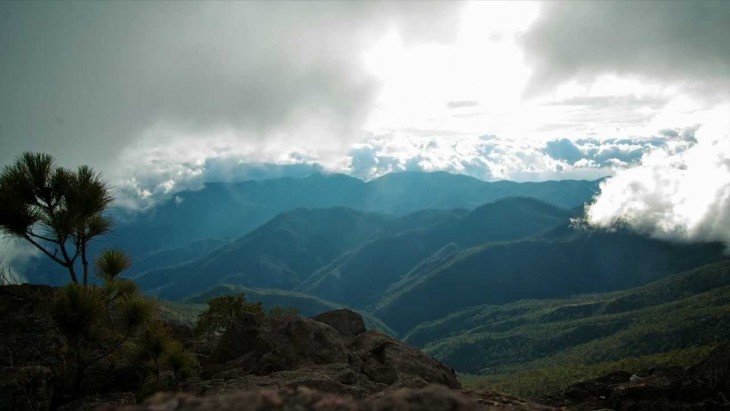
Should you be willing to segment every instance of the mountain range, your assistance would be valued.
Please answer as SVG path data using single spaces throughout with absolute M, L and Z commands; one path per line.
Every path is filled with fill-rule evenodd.
M 241 292 L 269 307 L 290 304 L 308 316 L 338 307 L 350 307 L 362 313 L 370 326 L 405 338 L 460 371 L 497 374 L 528 363 L 538 367 L 564 358 L 581 362 L 615 359 L 617 355 L 640 355 L 711 343 L 727 336 L 730 328 L 714 321 L 728 313 L 725 300 L 730 276 L 725 250 L 720 243 L 682 243 L 660 240 L 622 229 L 598 230 L 575 223 L 598 189 L 599 181 L 555 181 L 539 183 L 487 182 L 445 173 L 398 173 L 367 182 L 340 175 L 315 175 L 301 179 L 287 178 L 231 184 L 214 182 L 197 191 L 182 192 L 153 208 L 132 215 L 113 209 L 118 225 L 107 243 L 130 251 L 136 263 L 128 273 L 145 292 L 196 313 L 204 301 L 217 295 Z M 28 276 L 36 282 L 48 282 L 53 272 L 47 262 L 38 262 Z M 660 333 L 662 343 L 649 349 L 652 332 Z M 668 322 L 674 312 L 680 313 L 676 327 Z M 602 348 L 615 354 L 598 355 Z M 702 304 L 714 304 L 705 311 Z

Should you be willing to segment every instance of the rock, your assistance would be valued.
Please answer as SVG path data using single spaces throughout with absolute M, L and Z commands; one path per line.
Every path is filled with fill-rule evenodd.
M 56 410 L 59 411 L 86 411 L 102 409 L 108 409 L 117 406 L 132 405 L 136 403 L 136 397 L 134 393 L 130 392 L 124 392 L 122 393 L 116 393 L 100 395 L 99 394 L 86 396 L 63 405 Z
M 267 388 L 275 389 L 285 387 L 295 388 L 300 386 L 304 386 L 325 392 L 361 398 L 382 391 L 388 387 L 384 384 L 379 384 L 371 380 L 366 376 L 353 370 L 348 363 L 336 363 L 298 368 L 293 370 L 275 372 L 265 375 L 246 375 L 235 370 L 231 370 L 218 374 L 216 379 L 199 381 L 190 385 L 186 390 L 196 394 L 210 396 L 234 391 Z
M 460 393 L 475 403 L 479 409 L 508 409 L 530 411 L 546 411 L 562 409 L 535 403 L 507 394 L 485 389 L 479 390 L 460 390 Z
M 335 410 L 364 411 L 467 411 L 481 409 L 501 410 L 510 409 L 541 410 L 551 409 L 547 407 L 531 406 L 527 408 L 516 407 L 512 404 L 500 404 L 495 402 L 488 406 L 480 406 L 472 400 L 458 392 L 436 385 L 430 385 L 419 389 L 401 389 L 389 392 L 377 398 L 357 399 L 330 394 L 304 387 L 292 388 L 253 390 L 238 391 L 215 396 L 199 397 L 183 393 L 160 393 L 147 400 L 141 405 L 112 408 L 111 409 L 130 411 L 201 411 L 205 410 L 238 411 L 291 411 L 310 410 L 314 411 Z
M 477 405 L 456 391 L 450 390 L 445 387 L 436 385 L 431 385 L 420 389 L 411 389 L 405 388 L 390 392 L 382 397 L 372 402 L 372 409 L 377 410 L 399 410 L 422 411 L 469 411 L 477 409 Z
M 0 411 L 43 410 L 49 409 L 53 395 L 53 389 L 50 381 L 52 377 L 52 372 L 49 368 L 41 366 L 26 366 L 24 367 L 6 367 L 0 368 Z
M 714 350 L 707 359 L 689 370 L 676 366 L 653 367 L 633 375 L 622 371 L 614 372 L 595 379 L 577 383 L 562 391 L 542 398 L 539 402 L 545 404 L 573 409 L 597 409 L 602 408 L 618 410 L 685 410 L 730 409 L 730 404 L 722 391 L 728 381 L 727 356 L 725 349 Z
M 202 381 L 192 384 L 189 390 L 199 394 L 210 395 L 243 389 L 307 386 L 325 392 L 362 397 L 399 388 L 418 388 L 433 384 L 439 384 L 452 388 L 461 388 L 452 370 L 418 350 L 392 338 L 374 331 L 365 331 L 360 315 L 349 310 L 338 310 L 317 316 L 325 322 L 295 316 L 276 318 L 260 317 L 244 312 L 220 338 L 218 345 L 208 359 Z M 328 323 L 340 328 L 339 332 Z
M 584 381 L 577 383 L 558 393 L 554 393 L 542 398 L 539 402 L 559 406 L 565 406 L 573 404 L 585 404 L 602 403 L 611 395 L 613 387 L 617 385 L 629 382 L 632 374 L 624 371 L 617 371 L 605 375 L 598 378 Z
M 313 320 L 324 323 L 335 329 L 342 338 L 354 337 L 366 331 L 365 323 L 361 315 L 349 309 L 339 309 L 320 314 L 312 318 Z
M 453 370 L 436 360 L 418 350 L 390 337 L 374 331 L 368 331 L 359 335 L 352 343 L 349 348 L 362 363 L 362 372 L 375 381 L 391 385 L 402 381 L 401 386 L 407 386 L 411 387 L 429 384 L 439 384 L 455 389 L 462 388 Z
M 242 313 L 222 336 L 215 350 L 208 360 L 206 367 L 206 375 L 213 376 L 220 372 L 236 368 L 247 373 L 262 374 L 321 364 L 347 363 L 348 357 L 345 348 L 336 331 L 327 325 L 313 320 L 296 316 L 260 318 L 250 313 Z

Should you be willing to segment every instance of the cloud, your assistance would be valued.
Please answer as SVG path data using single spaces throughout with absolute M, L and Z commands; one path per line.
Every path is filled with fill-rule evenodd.
M 560 139 L 547 142 L 545 152 L 553 158 L 559 160 L 564 160 L 570 164 L 574 164 L 583 157 L 583 154 L 574 143 L 567 139 Z
M 10 270 L 13 278 L 16 282 L 24 282 L 25 278 L 22 273 L 28 262 L 41 255 L 40 251 L 32 247 L 31 245 L 16 239 L 0 235 L 0 268 L 6 268 Z
M 437 130 L 413 130 L 409 133 L 370 135 L 344 153 L 323 157 L 320 152 L 289 147 L 289 152 L 258 147 L 252 148 L 236 144 L 236 137 L 222 133 L 219 138 L 202 141 L 175 133 L 175 137 L 125 150 L 120 158 L 125 165 L 113 179 L 118 206 L 133 209 L 144 209 L 183 190 L 198 190 L 207 182 L 235 182 L 283 177 L 301 178 L 316 173 L 343 173 L 367 180 L 389 173 L 404 171 L 444 171 L 468 175 L 484 180 L 538 181 L 552 179 L 594 179 L 613 174 L 617 170 L 638 164 L 644 154 L 658 147 L 672 146 L 677 152 L 694 144 L 693 133 L 695 127 L 664 130 L 656 136 L 615 139 L 584 138 L 573 140 L 567 138 L 543 141 L 518 140 L 491 135 L 475 136 L 441 135 Z
M 688 147 L 678 144 L 669 144 L 655 149 L 644 156 L 638 166 L 619 171 L 611 178 L 601 184 L 601 192 L 587 210 L 587 222 L 600 227 L 610 227 L 624 225 L 658 238 L 685 241 L 721 241 L 730 247 L 730 124 L 727 120 L 730 106 L 718 108 L 713 114 L 715 118 L 698 129 L 694 135 L 696 143 Z
M 446 107 L 450 109 L 454 109 L 479 106 L 481 104 L 477 101 L 469 100 L 465 100 L 461 101 L 451 101 L 447 102 Z
M 730 32 L 730 3 L 721 1 L 623 2 L 609 1 L 592 2 L 547 2 L 542 4 L 540 15 L 521 40 L 525 50 L 527 61 L 534 70 L 528 89 L 530 93 L 540 92 L 569 80 L 591 80 L 599 75 L 608 73 L 640 77 L 666 83 L 707 94 L 726 94 L 730 87 Z
M 101 3 L 79 2 L 42 3 L 4 2 L 0 5 L 0 90 L 0 164 L 8 163 L 20 152 L 30 150 L 51 152 L 67 165 L 88 163 L 108 171 L 116 165 L 117 154 L 143 140 L 161 140 L 169 130 L 203 139 L 217 136 L 223 131 L 235 130 L 236 144 L 251 147 L 274 144 L 350 145 L 369 111 L 379 85 L 376 78 L 363 67 L 361 53 L 389 30 L 396 30 L 406 42 L 449 41 L 457 21 L 460 4 L 447 3 L 325 2 L 312 3 L 290 2 L 111 2 Z
M 658 147 L 672 145 L 676 151 L 684 150 L 693 143 L 681 137 L 682 132 L 677 130 L 677 137 L 662 136 L 628 139 L 609 139 L 603 140 L 587 138 L 577 140 L 561 139 L 551 140 L 544 143 L 501 138 L 491 135 L 476 137 L 451 137 L 446 139 L 416 135 L 408 137 L 388 135 L 372 137 L 349 152 L 349 167 L 339 170 L 364 179 L 371 179 L 391 172 L 408 171 L 445 171 L 468 175 L 485 180 L 541 181 L 551 179 L 594 179 L 610 175 L 619 170 L 638 164 L 643 155 Z

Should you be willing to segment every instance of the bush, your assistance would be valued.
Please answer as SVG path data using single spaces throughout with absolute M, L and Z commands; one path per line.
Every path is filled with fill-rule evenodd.
M 268 316 L 276 318 L 281 318 L 299 315 L 299 310 L 295 307 L 287 307 L 276 305 L 269 310 L 267 314 Z
M 221 335 L 242 312 L 248 312 L 261 317 L 265 315 L 261 302 L 253 303 L 246 302 L 245 294 L 242 292 L 236 295 L 228 295 L 219 297 L 212 299 L 207 302 L 208 308 L 198 316 L 194 331 L 195 335 Z
M 119 251 L 104 252 L 97 262 L 98 276 L 102 281 L 101 285 L 83 286 L 73 283 L 63 288 L 55 299 L 53 317 L 55 322 L 66 338 L 68 345 L 68 363 L 73 364 L 71 389 L 71 396 L 79 396 L 84 390 L 84 375 L 89 367 L 103 361 L 108 364 L 119 362 L 141 368 L 146 380 L 150 375 L 154 378 L 151 387 L 155 390 L 159 389 L 161 371 L 169 369 L 174 373 L 174 387 L 178 386 L 181 379 L 190 374 L 196 365 L 193 355 L 186 352 L 179 343 L 171 337 L 166 324 L 159 319 L 155 303 L 142 295 L 133 281 L 119 277 L 121 272 L 129 266 L 129 259 Z

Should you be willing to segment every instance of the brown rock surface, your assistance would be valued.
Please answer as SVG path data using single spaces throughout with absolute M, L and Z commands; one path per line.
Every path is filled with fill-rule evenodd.
M 159 393 L 140 405 L 115 409 L 129 411 L 201 411 L 206 410 L 235 411 L 298 411 L 302 410 L 321 411 L 341 410 L 346 411 L 456 411 L 516 409 L 527 410 L 548 410 L 552 408 L 524 402 L 515 402 L 510 399 L 508 404 L 500 404 L 495 396 L 488 404 L 479 404 L 474 400 L 458 392 L 439 385 L 431 385 L 418 389 L 404 388 L 388 392 L 376 398 L 358 399 L 326 393 L 305 387 L 240 391 L 213 396 L 199 397 L 182 393 Z
M 237 369 L 248 374 L 264 374 L 314 365 L 338 363 L 346 363 L 348 359 L 346 350 L 337 332 L 326 324 L 298 316 L 276 317 L 261 318 L 249 313 L 242 313 L 222 336 L 216 348 L 208 360 L 205 375 L 211 377 L 226 370 Z
M 340 332 L 326 323 L 296 316 L 277 318 L 268 317 L 264 318 L 247 313 L 242 313 L 220 339 L 218 345 L 209 358 L 202 376 L 208 381 L 193 390 L 199 392 L 229 390 L 237 388 L 274 387 L 305 385 L 325 391 L 362 397 L 386 389 L 391 390 L 404 387 L 417 388 L 432 384 L 439 384 L 452 388 L 460 388 L 460 384 L 452 370 L 418 350 L 390 337 L 374 331 L 362 331 L 360 326 L 364 323 L 359 314 L 349 310 L 338 310 L 318 316 L 340 328 Z
M 335 329 L 342 338 L 354 337 L 366 331 L 365 323 L 361 315 L 349 309 L 339 309 L 320 314 L 312 318 L 313 320 L 324 323 Z

